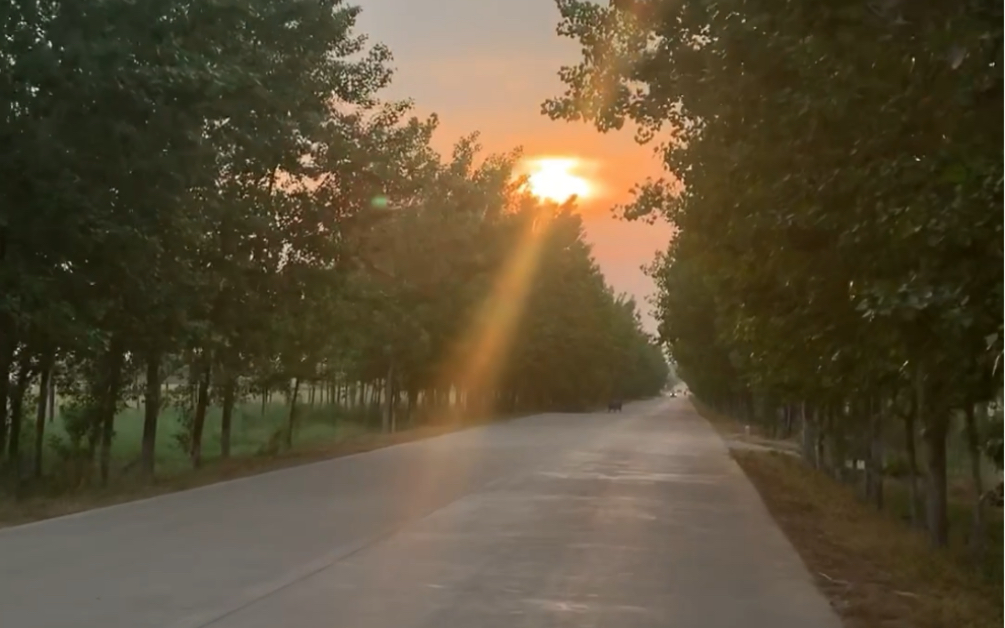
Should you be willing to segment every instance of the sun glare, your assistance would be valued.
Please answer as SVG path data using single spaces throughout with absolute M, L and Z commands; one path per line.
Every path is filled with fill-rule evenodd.
M 558 203 L 562 203 L 574 196 L 581 198 L 587 197 L 591 191 L 591 185 L 584 177 L 575 174 L 575 170 L 581 165 L 578 160 L 571 158 L 541 158 L 528 162 L 528 183 L 531 193 L 540 198 Z

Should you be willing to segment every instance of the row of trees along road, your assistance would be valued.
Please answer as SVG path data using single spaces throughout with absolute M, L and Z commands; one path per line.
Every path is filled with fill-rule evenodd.
M 449 414 L 451 403 L 470 417 L 494 411 L 588 408 L 609 394 L 636 397 L 658 393 L 668 373 L 661 351 L 641 329 L 634 302 L 612 294 L 591 256 L 572 206 L 551 206 L 528 196 L 513 170 L 518 153 L 479 158 L 476 135 L 461 140 L 445 160 L 430 147 L 437 118 L 416 119 L 406 103 L 382 103 L 377 95 L 391 80 L 389 51 L 353 32 L 358 10 L 337 0 L 125 1 L 12 0 L 0 7 L 0 98 L 2 105 L 0 170 L 0 437 L 8 486 L 46 485 L 31 478 L 59 477 L 77 484 L 118 473 L 112 446 L 128 402 L 143 407 L 131 467 L 151 477 L 165 439 L 157 440 L 159 420 L 168 409 L 178 417 L 175 438 L 196 467 L 208 455 L 230 456 L 236 409 L 251 395 L 270 403 L 274 391 L 285 396 L 285 411 L 267 446 L 292 447 L 302 405 L 328 405 L 332 416 L 357 415 L 388 430 Z M 219 411 L 219 449 L 203 453 L 208 414 Z
M 957 441 L 964 444 L 975 495 L 984 494 L 987 469 L 1001 469 L 1002 241 L 1002 3 L 996 0 L 948 1 L 614 0 L 608 7 L 580 0 L 558 0 L 563 19 L 558 31 L 583 45 L 583 62 L 561 70 L 567 93 L 543 105 L 551 117 L 588 120 L 604 131 L 633 122 L 643 143 L 657 137 L 668 175 L 640 184 L 628 217 L 664 216 L 680 230 L 651 270 L 658 284 L 660 332 L 689 387 L 708 404 L 786 435 L 801 424 L 805 458 L 844 479 L 864 477 L 865 494 L 881 505 L 885 478 L 901 470 L 911 490 L 911 511 L 937 545 L 948 542 L 947 471 Z M 974 542 L 981 540 L 981 507 L 976 506 Z

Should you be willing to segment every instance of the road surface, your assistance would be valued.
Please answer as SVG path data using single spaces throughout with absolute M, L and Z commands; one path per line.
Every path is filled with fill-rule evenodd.
M 6 628 L 534 628 L 562 626 L 632 628 L 839 628 L 838 620 L 716 434 L 683 399 L 661 399 L 627 405 L 622 414 L 546 414 L 39 523 L 0 530 L 0 624 Z

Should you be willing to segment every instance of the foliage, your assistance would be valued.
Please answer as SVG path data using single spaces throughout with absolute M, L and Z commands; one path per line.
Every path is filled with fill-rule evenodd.
M 112 0 L 95 3 L 14 0 L 0 8 L 1 177 L 5 183 L 0 215 L 0 448 L 20 481 L 26 459 L 42 477 L 46 424 L 58 389 L 68 441 L 54 444 L 64 458 L 83 459 L 82 479 L 109 477 L 116 416 L 129 399 L 144 403 L 140 470 L 153 476 L 158 416 L 167 405 L 180 411 L 182 432 L 173 436 L 198 467 L 210 405 L 220 405 L 221 456 L 229 455 L 234 406 L 252 394 L 266 401 L 278 392 L 288 403 L 287 419 L 274 445 L 292 446 L 305 394 L 370 417 L 382 414 L 384 429 L 459 412 L 591 407 L 609 392 L 640 397 L 658 392 L 667 371 L 655 345 L 642 331 L 632 305 L 610 292 L 592 259 L 574 212 L 530 198 L 513 170 L 518 153 L 480 157 L 477 136 L 463 138 L 446 158 L 430 147 L 438 119 L 416 119 L 407 103 L 383 103 L 378 96 L 391 79 L 390 53 L 354 31 L 359 9 L 337 0 L 140 1 Z M 522 299 L 505 302 L 509 323 L 478 314 L 493 297 L 499 278 L 526 247 L 528 226 L 544 224 L 532 237 L 539 253 L 521 277 Z M 483 378 L 468 378 L 480 337 L 509 329 Z
M 952 420 L 992 401 L 1001 390 L 994 372 L 1002 341 L 1002 160 L 999 146 L 1002 100 L 1001 2 L 837 2 L 617 0 L 606 6 L 579 0 L 557 0 L 563 18 L 558 31 L 582 44 L 582 62 L 560 70 L 567 93 L 543 105 L 551 117 L 590 120 L 603 132 L 632 122 L 641 142 L 659 139 L 668 178 L 641 184 L 625 214 L 632 219 L 660 213 L 680 230 L 655 266 L 661 336 L 691 389 L 708 402 L 750 415 L 803 417 L 806 455 L 844 474 L 845 458 L 866 459 L 873 474 L 884 425 L 902 417 L 913 444 L 916 426 L 924 427 L 928 526 L 934 543 L 946 541 L 946 440 Z

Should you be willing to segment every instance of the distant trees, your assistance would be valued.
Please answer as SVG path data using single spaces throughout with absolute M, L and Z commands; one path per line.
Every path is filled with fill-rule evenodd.
M 883 444 L 904 452 L 911 487 L 925 492 L 927 529 L 935 545 L 948 541 L 946 440 L 959 425 L 973 459 L 973 487 L 981 491 L 982 442 L 1000 442 L 1000 421 L 994 435 L 987 408 L 1001 393 L 1002 317 L 1002 8 L 1000 2 L 700 2 L 626 1 L 606 7 L 577 0 L 558 0 L 563 19 L 558 31 L 584 45 L 583 62 L 561 71 L 568 93 L 544 105 L 553 118 L 586 118 L 604 130 L 635 122 L 643 142 L 660 135 L 669 179 L 644 183 L 626 214 L 633 218 L 659 212 L 681 230 L 651 270 L 659 288 L 660 333 L 688 386 L 706 402 L 786 431 L 801 424 L 807 458 L 843 477 L 850 460 L 865 460 L 866 494 L 882 504 L 882 479 L 891 459 Z M 915 480 L 921 457 L 927 470 Z
M 591 259 L 575 213 L 528 197 L 512 173 L 516 153 L 479 160 L 476 137 L 464 138 L 447 160 L 429 146 L 437 121 L 412 118 L 407 104 L 381 103 L 377 94 L 390 81 L 389 52 L 354 32 L 358 9 L 337 1 L 272 0 L 84 3 L 16 0 L 1 7 L 0 144 L 0 434 L 4 474 L 21 480 L 44 475 L 50 446 L 78 467 L 80 479 L 109 479 L 116 416 L 127 398 L 141 398 L 145 406 L 139 469 L 153 475 L 158 417 L 167 403 L 182 407 L 185 431 L 179 438 L 196 467 L 203 461 L 207 408 L 222 406 L 219 456 L 228 456 L 235 403 L 249 396 L 284 392 L 290 406 L 278 446 L 293 445 L 302 390 L 309 388 L 333 404 L 382 403 L 385 430 L 436 413 L 443 404 L 482 398 L 484 410 L 588 407 L 613 388 L 636 396 L 656 393 L 667 370 L 654 344 L 641 330 L 632 304 L 612 295 Z M 473 356 L 458 347 L 505 266 L 526 244 L 527 227 L 536 220 L 543 223 L 534 237 L 542 251 L 523 277 L 527 289 L 494 376 L 475 383 L 463 378 Z M 45 434 L 58 389 L 65 437 L 52 444 Z

